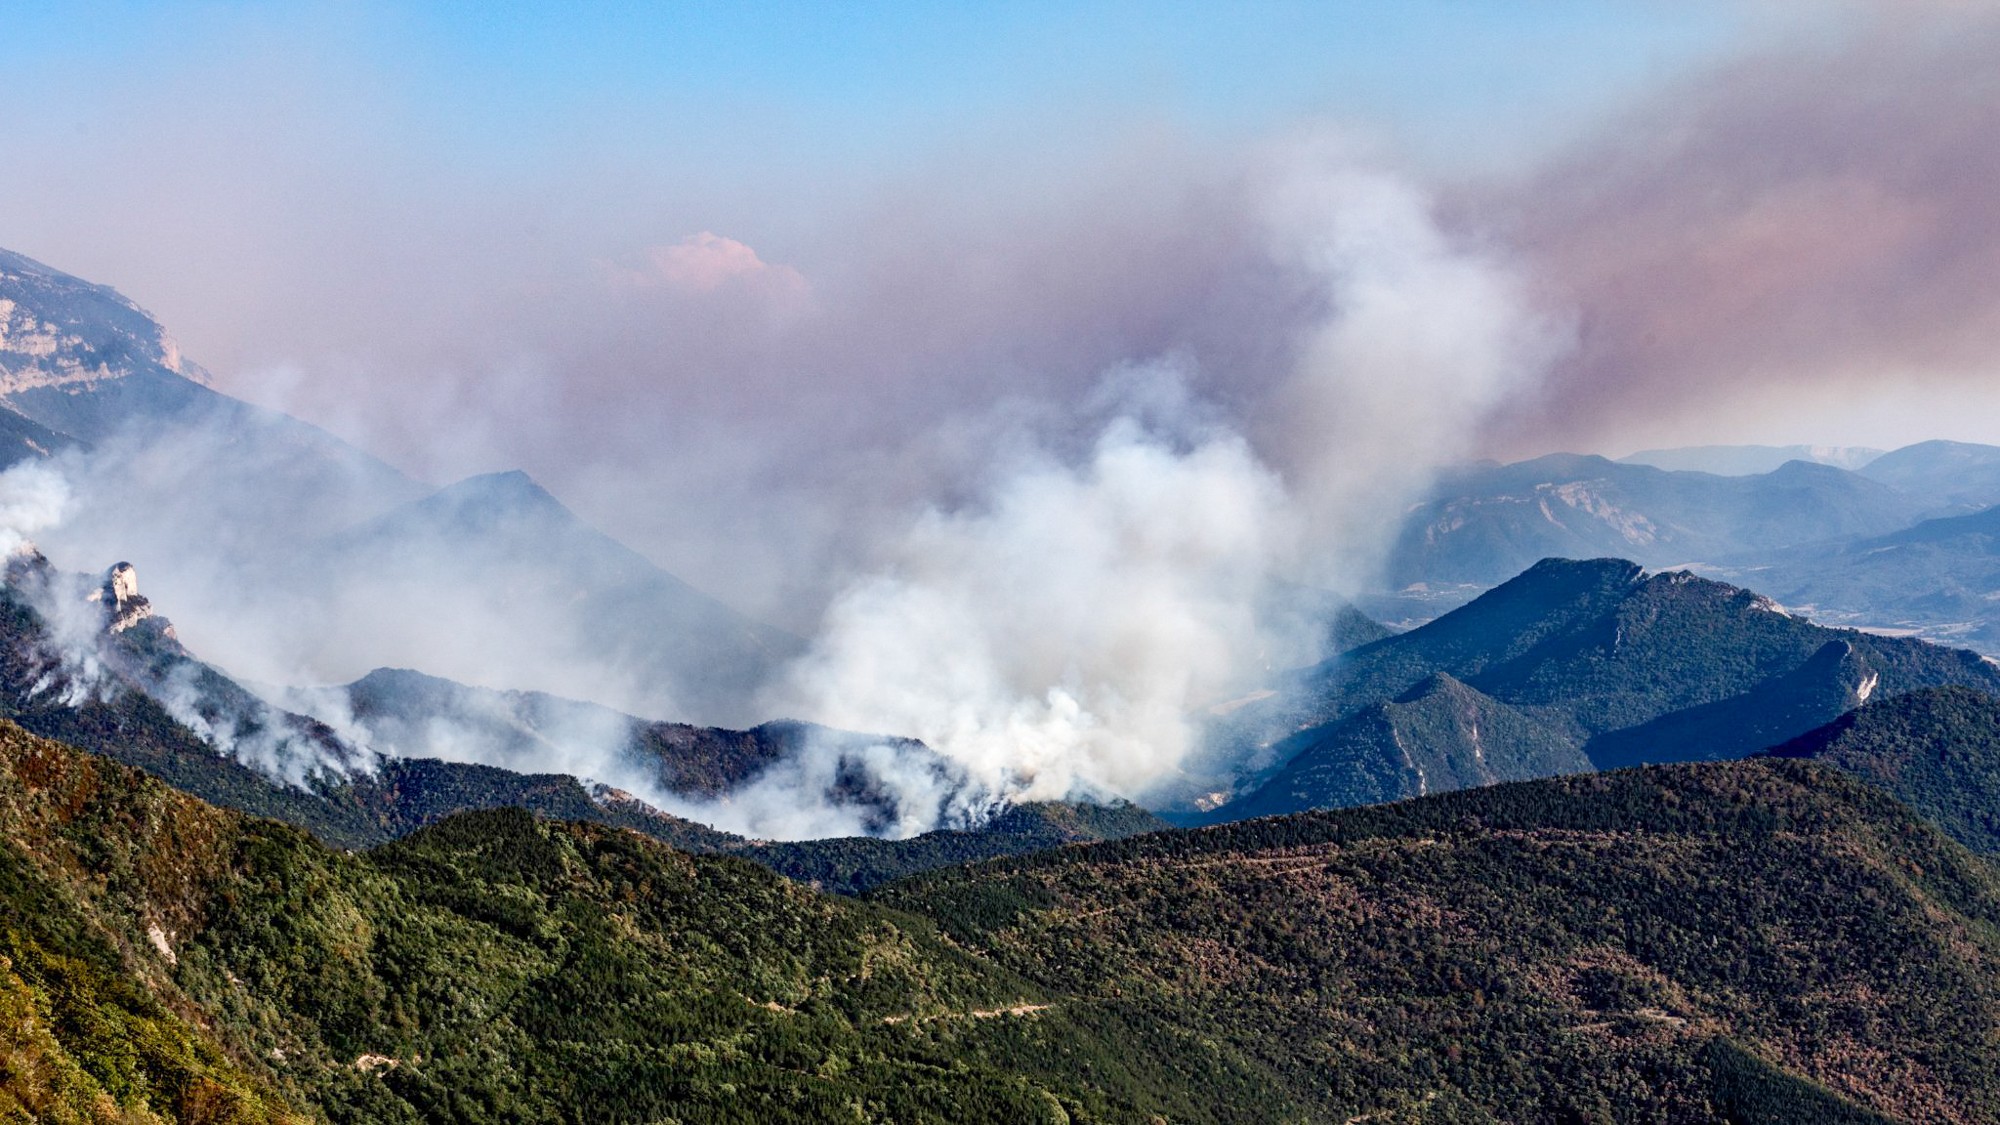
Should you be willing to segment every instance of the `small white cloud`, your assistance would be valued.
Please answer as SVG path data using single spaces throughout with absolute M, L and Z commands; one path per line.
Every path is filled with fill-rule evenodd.
M 708 293 L 728 288 L 746 288 L 773 295 L 804 294 L 810 286 L 802 274 L 792 266 L 768 263 L 748 244 L 704 230 L 670 245 L 652 247 L 644 252 L 644 263 L 636 268 L 616 268 L 614 276 L 627 285 L 645 288 L 664 286 L 687 292 Z

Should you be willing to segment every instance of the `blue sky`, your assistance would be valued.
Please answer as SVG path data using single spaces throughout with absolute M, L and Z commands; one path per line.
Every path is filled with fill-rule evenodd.
M 404 123 L 473 157 L 606 126 L 650 133 L 653 142 L 753 143 L 747 132 L 783 142 L 793 160 L 807 153 L 893 162 L 913 144 L 940 143 L 965 130 L 1038 128 L 1054 132 L 1141 117 L 1223 137 L 1250 135 L 1327 115 L 1369 123 L 1430 160 L 1490 159 L 1563 133 L 1690 64 L 1741 46 L 1762 9 L 1714 3 L 1422 0 L 1396 2 L 1064 4 L 1027 0 L 1006 4 L 829 3 L 571 5 L 503 3 L 284 6 L 191 4 L 9 5 L 0 64 L 35 88 L 70 90 L 146 76 L 168 81 L 191 70 L 257 75 L 260 63 L 341 70 L 364 80 Z

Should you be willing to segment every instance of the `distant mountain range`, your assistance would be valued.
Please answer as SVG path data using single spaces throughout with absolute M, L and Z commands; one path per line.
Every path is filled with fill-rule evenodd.
M 1945 642 L 1969 645 L 1990 653 L 2000 652 L 2000 505 L 1966 515 L 1930 519 L 1888 534 L 1781 552 L 1757 564 L 1728 570 L 1742 581 L 1754 582 L 1791 606 L 1820 619 L 1908 632 Z
M 1943 505 L 1846 470 L 1796 460 L 1761 476 L 1729 477 L 1622 464 L 1599 457 L 1556 454 L 1512 465 L 1471 468 L 1446 474 L 1430 499 L 1408 519 L 1387 566 L 1392 589 L 1415 583 L 1498 583 L 1543 557 L 1629 557 L 1650 566 L 1721 561 L 1744 554 L 1863 534 L 1881 534 L 1904 527 Z
M 1685 568 L 1751 585 L 1828 623 L 1888 627 L 2000 653 L 1995 607 L 2000 605 L 2000 572 L 1983 512 L 2000 502 L 2000 447 L 1933 440 L 1882 454 L 1848 468 L 1796 459 L 1754 475 L 1723 475 L 1560 453 L 1515 464 L 1474 466 L 1447 473 L 1407 519 L 1386 562 L 1381 593 L 1359 599 L 1363 608 L 1391 622 L 1414 625 L 1455 607 L 1544 557 L 1618 556 L 1655 568 Z M 1698 449 L 1685 457 L 1659 457 L 1666 464 L 1692 464 Z
M 2000 503 L 2000 447 L 1951 441 L 1927 441 L 1895 450 L 1869 463 L 1862 471 L 1865 476 L 1931 502 L 1939 508 L 1928 515 L 1957 514 Z
M 1850 470 L 1860 469 L 1883 454 L 1883 450 L 1861 447 L 1796 445 L 1780 446 L 1750 445 L 1710 445 L 1704 446 L 1642 450 L 1618 459 L 1621 463 L 1647 465 L 1668 470 L 1701 472 L 1729 476 L 1742 476 L 1768 473 L 1793 460 L 1829 465 Z

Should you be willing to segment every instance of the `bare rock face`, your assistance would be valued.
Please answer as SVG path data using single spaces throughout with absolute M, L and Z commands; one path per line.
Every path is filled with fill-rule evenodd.
M 206 372 L 184 361 L 176 344 L 149 314 L 111 288 L 82 281 L 23 256 L 0 250 L 0 396 L 43 387 L 73 392 L 116 381 L 141 371 L 158 371 L 206 383 Z
M 119 562 L 108 571 L 105 581 L 105 596 L 107 600 L 120 605 L 134 599 L 139 599 L 136 569 L 128 562 Z
M 90 598 L 103 604 L 106 618 L 105 631 L 113 634 L 120 633 L 153 616 L 154 611 L 148 599 L 139 594 L 136 570 L 130 563 L 121 561 L 108 570 L 101 587 Z

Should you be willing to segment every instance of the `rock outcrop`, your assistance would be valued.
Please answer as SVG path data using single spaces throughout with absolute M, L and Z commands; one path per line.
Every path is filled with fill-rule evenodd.
M 113 634 L 120 633 L 153 616 L 154 611 L 148 599 L 139 593 L 135 568 L 128 562 L 121 561 L 109 569 L 100 588 L 90 595 L 90 600 L 99 602 L 104 606 L 106 631 Z M 172 627 L 168 625 L 162 630 L 166 636 L 173 637 Z

